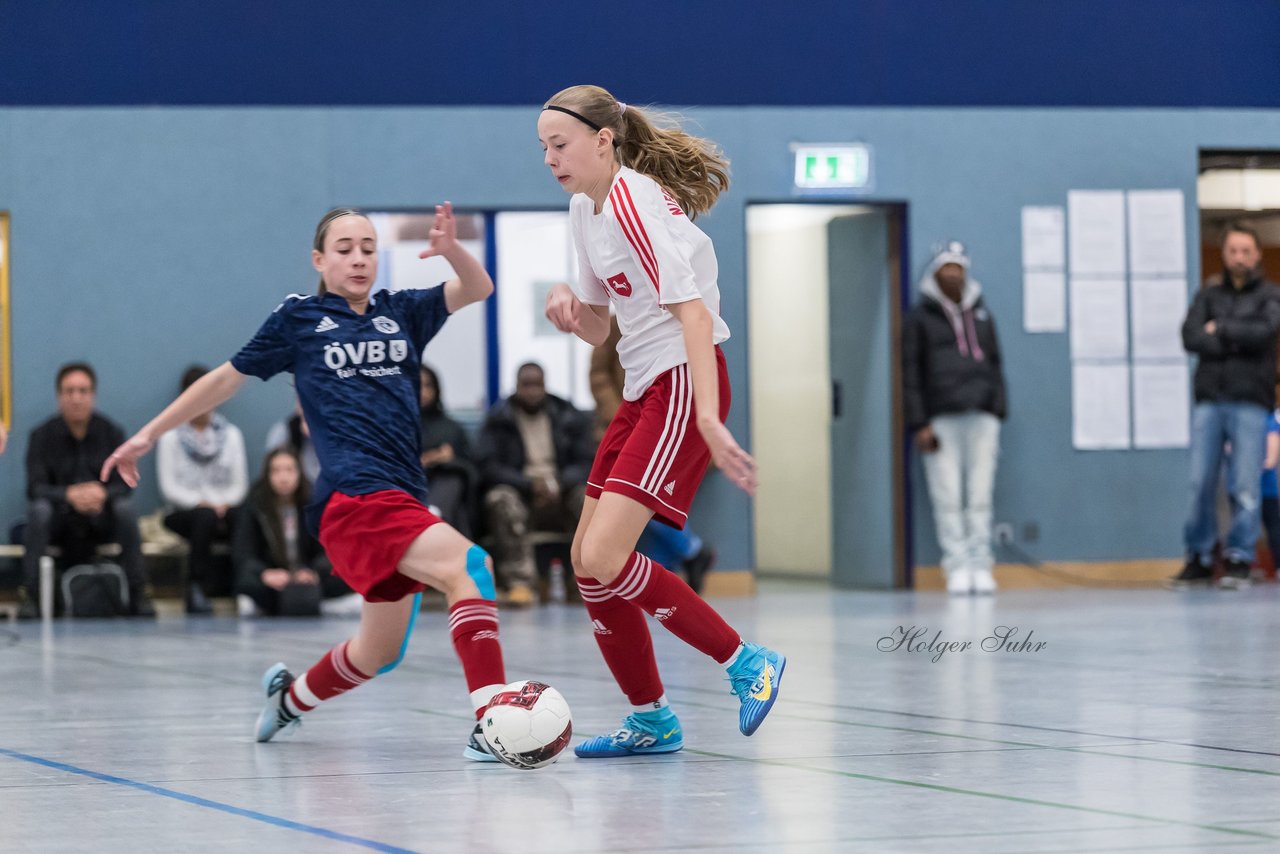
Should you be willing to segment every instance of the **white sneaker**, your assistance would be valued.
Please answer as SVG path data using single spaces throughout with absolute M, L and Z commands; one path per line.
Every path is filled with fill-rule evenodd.
M 342 617 L 361 617 L 364 599 L 357 592 L 329 599 L 322 600 L 320 606 L 321 614 L 325 616 Z
M 236 597 L 237 613 L 240 618 L 251 618 L 260 616 L 261 612 L 256 602 L 247 595 L 241 594 Z
M 953 595 L 969 595 L 973 590 L 973 574 L 967 569 L 956 569 L 947 573 L 946 580 L 947 592 Z
M 972 572 L 972 586 L 974 594 L 985 595 L 991 595 L 997 590 L 997 584 L 990 569 L 979 569 Z

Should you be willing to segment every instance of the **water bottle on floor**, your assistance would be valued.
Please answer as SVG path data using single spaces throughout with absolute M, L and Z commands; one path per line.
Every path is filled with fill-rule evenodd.
M 553 558 L 549 566 L 549 599 L 554 602 L 566 602 L 565 570 L 562 561 L 558 558 Z

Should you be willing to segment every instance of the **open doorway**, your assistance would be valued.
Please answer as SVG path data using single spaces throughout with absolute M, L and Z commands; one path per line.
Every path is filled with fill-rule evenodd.
M 1201 282 L 1221 274 L 1223 269 L 1219 240 L 1224 227 L 1231 222 L 1241 222 L 1255 229 L 1261 238 L 1263 254 L 1262 265 L 1267 278 L 1280 283 L 1280 151 L 1202 150 L 1200 154 L 1199 175 L 1197 190 L 1201 230 Z
M 840 587 L 889 588 L 909 585 L 907 496 L 899 395 L 899 326 L 904 301 L 903 240 L 904 207 L 898 205 L 754 204 L 747 209 L 748 281 L 752 447 L 760 467 L 761 486 L 755 503 L 754 548 L 757 569 L 764 574 L 827 579 Z

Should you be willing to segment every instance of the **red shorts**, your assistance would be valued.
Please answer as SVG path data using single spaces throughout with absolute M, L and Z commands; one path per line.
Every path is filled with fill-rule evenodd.
M 412 542 L 426 529 L 441 521 L 416 499 L 401 490 L 383 490 L 359 496 L 351 496 L 338 492 L 333 492 L 325 507 L 320 524 L 320 541 L 333 565 L 335 574 L 370 602 L 393 602 L 423 590 L 425 585 L 400 573 L 397 567 Z
M 586 489 L 586 496 L 597 499 L 604 492 L 613 492 L 630 498 L 653 510 L 656 518 L 676 528 L 684 528 L 692 501 L 711 461 L 711 453 L 696 426 L 696 411 L 688 364 L 682 364 L 659 376 L 638 401 L 624 401 L 610 423 L 597 452 Z M 717 345 L 716 352 L 720 405 L 719 418 L 723 422 L 729 411 L 731 395 L 724 355 Z

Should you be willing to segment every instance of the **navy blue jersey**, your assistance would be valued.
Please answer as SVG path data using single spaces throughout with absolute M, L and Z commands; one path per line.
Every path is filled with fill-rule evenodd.
M 230 363 L 238 372 L 265 380 L 282 371 L 291 372 L 322 470 L 307 520 L 314 531 L 329 495 L 335 490 L 353 496 L 388 489 L 400 489 L 426 502 L 426 481 L 419 454 L 419 374 L 422 350 L 448 318 L 443 286 L 423 290 L 381 291 L 372 295 L 365 315 L 355 313 L 344 298 L 331 293 L 319 296 L 292 295 L 280 305 Z

